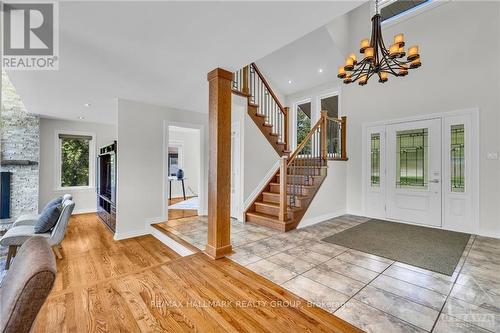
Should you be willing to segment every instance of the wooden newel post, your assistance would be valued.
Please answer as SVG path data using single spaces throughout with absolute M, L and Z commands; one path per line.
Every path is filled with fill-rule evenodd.
M 328 118 L 327 120 L 328 115 L 327 111 L 321 111 L 321 120 L 322 118 L 321 127 L 321 136 L 320 140 L 321 157 L 325 164 L 326 166 L 327 160 L 327 125 Z
M 231 91 L 232 72 L 218 68 L 208 73 L 209 89 L 209 169 L 208 192 L 208 238 L 205 253 L 213 259 L 221 258 L 233 251 L 230 242 L 230 193 L 231 163 Z
M 242 92 L 246 94 L 248 94 L 250 93 L 249 86 L 249 67 L 248 65 L 243 68 L 243 73 Z
M 284 107 L 284 135 L 285 151 L 289 151 L 289 107 Z
M 346 142 L 346 134 L 347 130 L 346 121 L 346 116 L 342 116 L 341 119 L 341 158 L 343 159 L 347 159 Z
M 279 221 L 286 221 L 287 217 L 287 168 L 288 160 L 286 155 L 281 156 L 280 169 L 280 189 L 279 212 Z

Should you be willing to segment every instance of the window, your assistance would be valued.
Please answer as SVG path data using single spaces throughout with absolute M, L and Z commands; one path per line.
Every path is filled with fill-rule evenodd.
M 451 186 L 451 192 L 464 192 L 465 186 L 465 177 L 464 173 L 465 167 L 465 157 L 464 124 L 458 125 L 451 125 L 451 141 L 450 154 L 451 162 L 450 160 Z
M 297 146 L 302 142 L 307 135 L 311 128 L 311 102 L 305 102 L 297 106 L 296 114 L 297 118 L 296 125 L 297 123 Z
M 431 0 L 389 0 L 381 4 L 380 14 L 382 22 L 402 16 L 412 11 L 422 7 L 433 1 Z
M 425 127 L 424 129 L 397 131 L 396 134 L 396 150 L 397 154 L 396 163 L 396 187 L 427 187 L 428 179 L 428 131 Z
M 85 135 L 64 134 L 60 133 L 58 134 L 59 150 L 58 154 L 59 158 L 58 165 L 59 181 L 57 186 L 64 189 L 69 188 L 73 188 L 92 187 L 93 152 L 94 148 L 93 141 L 94 143 L 93 136 Z
M 328 117 L 334 118 L 338 118 L 338 95 L 328 97 L 324 98 L 321 99 L 321 111 L 327 111 Z
M 380 133 L 372 133 L 371 136 L 371 187 L 380 187 Z

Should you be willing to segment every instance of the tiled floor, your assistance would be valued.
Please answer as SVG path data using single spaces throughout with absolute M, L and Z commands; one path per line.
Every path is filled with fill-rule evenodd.
M 232 241 L 235 252 L 230 258 L 302 297 L 322 307 L 368 332 L 500 332 L 500 240 L 472 236 L 452 277 L 321 241 L 324 238 L 366 221 L 365 217 L 343 216 L 316 225 L 283 234 L 264 228 L 232 221 Z M 207 221 L 205 216 L 183 221 L 176 228 L 180 237 L 203 249 L 206 239 Z

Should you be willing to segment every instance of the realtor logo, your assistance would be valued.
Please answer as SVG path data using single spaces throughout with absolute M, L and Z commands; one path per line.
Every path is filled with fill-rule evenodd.
M 5 69 L 12 70 L 58 70 L 58 6 L 56 2 L 30 3 L 19 2 L 11 3 L 2 3 L 3 27 L 2 64 Z

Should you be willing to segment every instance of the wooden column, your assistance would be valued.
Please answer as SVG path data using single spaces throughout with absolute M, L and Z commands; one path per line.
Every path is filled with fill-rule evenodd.
M 219 259 L 232 252 L 232 248 L 230 242 L 230 189 L 231 167 L 231 84 L 233 73 L 219 68 L 217 68 L 208 73 L 207 77 L 209 82 L 209 169 L 208 192 L 208 238 L 205 253 L 213 259 Z
M 326 166 L 327 162 L 327 124 L 327 118 L 328 114 L 327 111 L 321 111 L 321 136 L 320 141 L 321 157 L 325 164 Z
M 341 158 L 345 160 L 347 159 L 346 144 L 346 133 L 347 129 L 346 122 L 346 116 L 342 116 L 341 119 Z
M 290 147 L 289 146 L 289 107 L 284 107 L 284 129 L 285 147 L 285 151 L 289 151 Z

